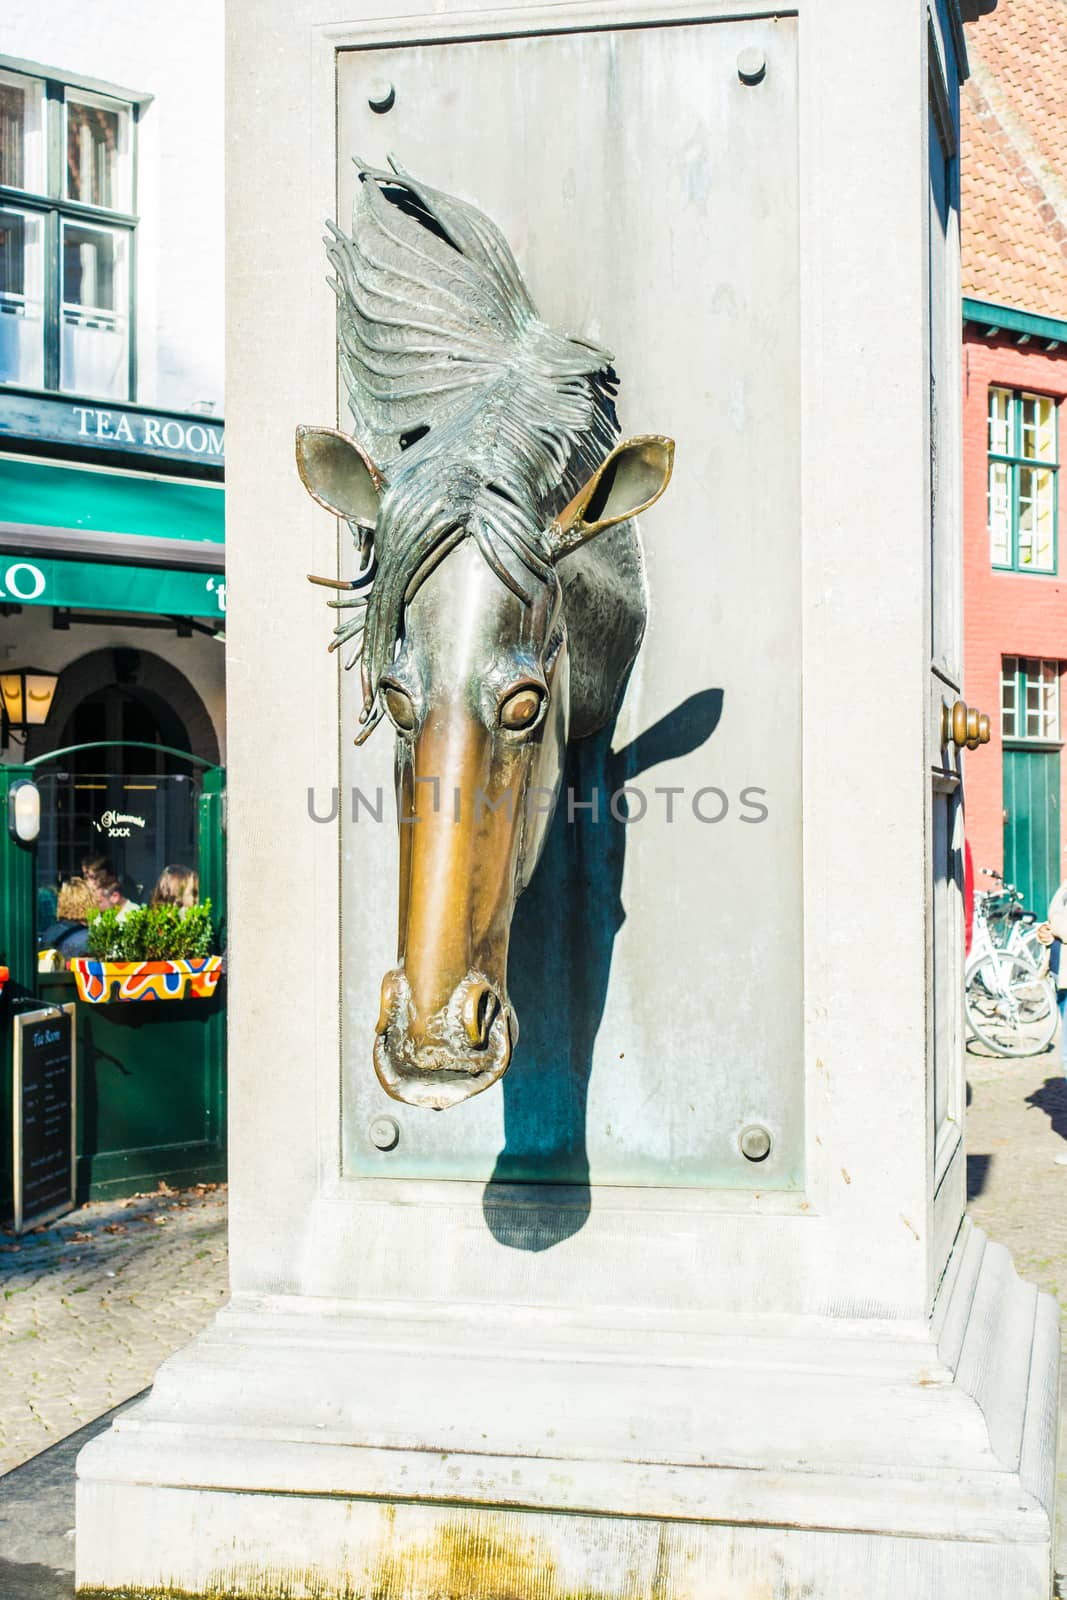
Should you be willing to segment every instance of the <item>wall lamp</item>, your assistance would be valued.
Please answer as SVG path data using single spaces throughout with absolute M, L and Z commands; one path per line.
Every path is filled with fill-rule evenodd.
M 33 843 L 39 836 L 41 813 L 41 798 L 39 788 L 30 780 L 16 780 L 10 787 L 8 795 L 8 829 L 12 839 L 23 844 Z
M 12 732 L 22 733 L 24 742 L 29 729 L 46 724 L 51 708 L 58 679 L 57 673 L 27 667 L 0 670 L 0 742 L 8 744 Z

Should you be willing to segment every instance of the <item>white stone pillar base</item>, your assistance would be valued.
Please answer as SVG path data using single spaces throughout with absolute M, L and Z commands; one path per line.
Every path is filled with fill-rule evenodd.
M 501 1306 L 406 1307 L 285 1299 L 237 1299 L 195 1343 L 163 1365 L 150 1398 L 85 1448 L 78 1459 L 78 1589 L 319 1600 L 715 1600 L 1046 1600 L 1050 1593 L 1059 1356 L 1057 1305 L 1017 1278 L 1007 1252 L 967 1225 L 954 1251 L 931 1325 L 791 1318 L 709 1319 L 577 1315 Z

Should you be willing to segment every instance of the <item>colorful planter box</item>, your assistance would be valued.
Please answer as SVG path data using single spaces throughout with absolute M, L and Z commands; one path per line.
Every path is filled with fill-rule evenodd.
M 149 961 L 104 961 L 89 957 L 71 958 L 69 968 L 74 976 L 79 997 L 87 1002 L 179 1000 L 210 997 L 214 994 L 222 969 L 222 957 L 210 957 Z

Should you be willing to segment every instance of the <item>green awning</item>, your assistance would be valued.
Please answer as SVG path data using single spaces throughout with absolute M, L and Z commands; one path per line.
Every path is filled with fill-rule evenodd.
M 215 485 L 17 459 L 0 455 L 0 602 L 94 610 L 220 618 L 225 614 L 224 543 L 224 488 Z
M 225 615 L 226 588 L 224 576 L 170 567 L 159 568 L 7 554 L 0 556 L 0 599 L 19 604 L 77 608 L 95 611 L 125 611 L 152 614 L 211 618 L 221 621 Z
M 0 523 L 101 535 L 128 536 L 221 544 L 224 540 L 224 488 L 217 485 L 61 465 L 0 456 Z

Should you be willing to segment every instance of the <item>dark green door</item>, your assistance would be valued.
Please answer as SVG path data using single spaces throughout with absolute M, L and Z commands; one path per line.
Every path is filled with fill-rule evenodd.
M 1004 839 L 1004 877 L 1022 892 L 1026 906 L 1043 917 L 1050 901 L 1061 880 L 1059 800 L 1060 792 L 1060 749 L 1005 747 L 1003 753 Z

